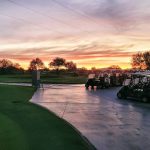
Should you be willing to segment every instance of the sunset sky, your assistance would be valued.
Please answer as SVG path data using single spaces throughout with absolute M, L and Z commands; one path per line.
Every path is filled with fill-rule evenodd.
M 123 68 L 127 68 L 130 67 L 131 56 L 135 53 L 141 51 L 145 51 L 150 49 L 150 0 L 74 0 L 0 0 L 0 58 L 6 58 L 19 63 L 24 67 L 27 67 L 32 58 L 38 57 L 42 59 L 46 64 L 56 57 L 62 57 L 68 60 L 73 61 L 80 67 L 86 67 L 90 68 L 93 66 L 102 68 L 112 65 L 119 65 Z

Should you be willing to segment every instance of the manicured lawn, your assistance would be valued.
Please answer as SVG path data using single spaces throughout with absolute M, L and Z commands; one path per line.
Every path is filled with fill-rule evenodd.
M 73 77 L 67 76 L 69 77 L 65 76 L 67 77 L 52 77 L 54 78 L 46 77 L 42 77 L 41 81 L 44 83 L 59 84 L 84 84 L 86 82 L 86 78 L 84 77 Z
M 47 110 L 40 107 L 29 102 L 29 101 L 35 90 L 31 87 L 24 87 L 14 86 L 0 85 L 0 150 L 87 150 L 92 149 L 81 137 L 73 128 L 64 121 L 54 115 Z
M 10 83 L 31 83 L 31 75 L 0 75 L 0 82 L 4 82 L 8 83 L 12 82 Z
M 60 84 L 84 84 L 86 81 L 86 77 L 80 76 L 75 77 L 71 76 L 41 76 L 41 79 L 42 83 Z M 31 75 L 0 75 L 0 82 L 15 83 L 31 83 Z

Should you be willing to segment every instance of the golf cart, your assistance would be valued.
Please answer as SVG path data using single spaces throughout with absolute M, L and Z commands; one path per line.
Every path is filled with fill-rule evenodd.
M 88 79 L 85 85 L 86 89 L 87 89 L 91 86 L 92 89 L 94 89 L 95 84 L 96 86 L 96 81 L 95 74 L 89 74 Z
M 108 75 L 106 74 L 99 74 L 99 75 L 96 79 L 96 75 L 94 74 L 89 74 L 87 82 L 86 81 L 85 87 L 88 89 L 91 85 L 91 89 L 95 89 L 94 88 L 95 85 L 97 89 L 108 88 L 110 85 L 110 79 Z
M 117 73 L 112 73 L 114 74 L 110 74 L 110 85 L 111 87 L 122 86 L 124 78 L 123 74 Z
M 140 73 L 136 73 L 129 75 L 131 76 L 127 78 L 124 82 L 123 86 L 117 94 L 117 97 L 120 99 L 132 98 L 135 99 L 145 102 L 146 102 L 150 101 L 150 72 L 138 72 Z
M 110 76 L 107 74 L 101 74 L 103 73 L 99 74 L 98 78 L 97 82 L 98 80 L 97 85 L 97 89 L 109 88 L 110 86 Z

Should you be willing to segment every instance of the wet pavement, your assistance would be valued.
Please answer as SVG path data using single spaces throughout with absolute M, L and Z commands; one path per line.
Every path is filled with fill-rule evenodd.
M 93 145 L 99 150 L 149 150 L 150 148 L 150 104 L 147 104 L 135 101 L 129 100 L 119 100 L 116 98 L 116 94 L 119 88 L 114 88 L 102 90 L 95 91 L 85 90 L 84 85 L 46 85 L 44 90 L 41 89 L 36 92 L 31 101 L 47 108 L 51 111 L 57 114 L 59 117 L 63 118 L 69 122 L 81 132 L 84 136 L 88 138 Z

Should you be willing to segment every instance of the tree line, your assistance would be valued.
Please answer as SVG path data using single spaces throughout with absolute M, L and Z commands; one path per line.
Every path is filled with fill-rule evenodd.
M 50 70 L 51 69 L 55 69 L 58 73 L 60 69 L 63 68 L 67 69 L 69 71 L 76 71 L 77 67 L 77 65 L 73 62 L 71 61 L 67 61 L 63 58 L 58 57 L 54 58 L 48 65 Z M 49 69 L 47 68 L 46 68 L 43 62 L 40 58 L 35 58 L 37 59 L 33 59 L 30 63 L 28 71 L 29 70 L 37 70 L 41 69 L 39 70 L 45 69 Z
M 36 58 L 30 61 L 30 63 L 28 69 L 26 70 L 20 66 L 21 65 L 17 63 L 13 63 L 13 62 L 7 59 L 1 59 L 0 62 L 0 74 L 21 74 L 27 72 L 31 72 L 34 70 L 46 70 L 44 71 L 55 70 L 59 75 L 60 70 L 63 69 L 64 69 L 70 72 L 76 72 L 77 70 L 81 72 L 81 73 L 86 71 L 86 68 L 77 68 L 77 65 L 72 61 L 67 61 L 63 58 L 57 57 L 50 61 L 47 68 L 44 63 L 40 58 Z M 138 70 L 145 69 L 150 70 L 150 51 L 145 51 L 147 52 L 139 52 L 133 55 L 131 60 L 131 64 L 133 69 L 140 69 Z M 109 69 L 114 68 L 118 69 L 122 69 L 119 66 L 113 65 L 110 67 L 107 68 Z M 91 71 L 97 69 L 94 67 L 92 67 Z
M 24 73 L 24 69 L 17 63 L 13 63 L 12 61 L 6 59 L 2 59 L 1 61 L 0 59 L 0 74 L 20 74 Z
M 60 71 L 60 69 L 66 69 L 67 71 L 74 72 L 77 70 L 77 66 L 74 62 L 70 61 L 67 61 L 63 58 L 57 57 L 55 58 L 50 62 L 48 66 L 50 67 L 47 68 L 44 63 L 40 58 L 36 58 L 32 60 L 31 61 L 27 70 L 24 70 L 18 63 L 14 63 L 11 61 L 7 59 L 4 59 L 0 60 L 0 74 L 19 74 L 27 72 L 32 72 L 34 70 L 47 70 L 45 71 L 52 70 L 56 70 L 57 73 L 61 72 Z

